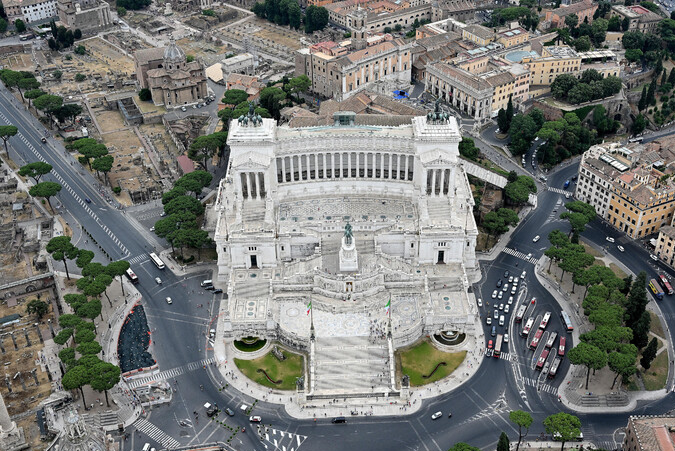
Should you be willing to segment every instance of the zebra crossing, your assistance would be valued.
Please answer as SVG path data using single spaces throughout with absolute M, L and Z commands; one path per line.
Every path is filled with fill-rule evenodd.
M 523 253 L 507 247 L 505 247 L 503 251 L 503 252 L 521 259 L 533 264 L 536 264 L 537 260 L 536 258 L 532 257 L 532 255 L 530 254 L 525 254 Z
M 524 378 L 524 383 L 529 386 L 534 387 L 538 389 L 538 391 L 542 391 L 554 395 L 558 395 L 558 388 L 546 383 L 540 383 L 537 379 L 529 378 Z
M 265 433 L 265 441 L 272 445 L 274 450 L 287 451 L 296 451 L 307 438 L 307 436 L 292 433 L 271 428 L 268 432 Z M 263 444 L 266 449 L 270 449 L 264 442 Z
M 149 260 L 149 256 L 146 254 L 142 254 L 127 260 L 130 264 L 140 264 L 144 263 Z
M 133 426 L 140 431 L 153 440 L 161 444 L 168 449 L 176 449 L 182 445 L 176 440 L 145 419 L 142 418 L 133 423 Z
M 127 384 L 130 389 L 133 389 L 156 382 L 171 379 L 183 374 L 189 371 L 193 371 L 201 368 L 216 361 L 214 357 L 205 359 L 196 362 L 192 362 L 182 366 L 160 372 L 154 375 L 129 381 Z
M 551 187 L 547 187 L 547 190 L 558 194 L 565 195 L 570 194 L 570 197 L 573 193 L 573 192 L 569 190 L 565 190 L 558 188 Z
M 497 358 L 494 354 L 494 350 L 492 349 L 487 349 L 486 347 L 484 355 L 487 358 L 496 358 L 509 361 L 517 362 L 518 360 L 516 355 L 514 353 L 513 355 L 507 352 L 502 351 L 498 357 Z
M 83 208 L 97 223 L 119 248 L 122 252 L 124 256 L 129 255 L 129 251 L 106 225 L 102 223 L 100 219 L 87 204 L 56 171 L 52 171 L 51 175 L 56 178 L 61 185 Z M 17 135 L 31 152 L 42 162 L 47 163 L 47 161 L 28 141 L 23 134 L 19 132 Z M 10 124 L 9 119 L 1 112 L 0 116 L 6 124 Z

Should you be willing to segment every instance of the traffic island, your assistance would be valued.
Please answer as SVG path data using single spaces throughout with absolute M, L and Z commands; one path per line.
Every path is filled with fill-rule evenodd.
M 420 386 L 436 382 L 445 378 L 454 372 L 466 358 L 467 351 L 451 352 L 444 352 L 434 347 L 428 339 L 425 339 L 405 349 L 399 350 L 396 354 L 397 374 L 401 375 L 408 375 L 411 387 Z
M 235 358 L 234 362 L 237 367 L 246 377 L 260 385 L 278 390 L 296 390 L 296 380 L 304 375 L 304 355 L 293 353 L 286 349 L 282 349 L 283 359 L 281 359 L 273 352 L 269 352 L 261 357 L 250 360 L 239 359 Z

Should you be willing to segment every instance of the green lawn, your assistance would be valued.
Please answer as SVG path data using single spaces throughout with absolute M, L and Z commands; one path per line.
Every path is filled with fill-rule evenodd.
M 651 323 L 650 327 L 650 331 L 662 338 L 666 338 L 666 336 L 662 328 L 661 322 L 660 321 L 658 317 L 652 312 L 650 312 Z
M 435 382 L 444 378 L 453 373 L 458 366 L 463 362 L 466 356 L 466 351 L 451 353 L 440 351 L 427 340 L 416 345 L 398 352 L 397 355 L 400 365 L 401 373 L 410 376 L 410 386 L 419 386 Z M 432 376 L 427 378 L 423 377 L 429 375 L 440 362 L 444 362 L 447 364 L 439 366 Z
M 643 378 L 645 389 L 649 391 L 658 390 L 664 388 L 666 383 L 668 372 L 668 355 L 667 351 L 664 351 L 658 355 L 652 363 L 650 369 L 643 373 Z
M 280 361 L 270 352 L 260 358 L 252 360 L 245 360 L 235 359 L 234 361 L 238 368 L 250 379 L 259 384 L 264 386 L 281 390 L 294 390 L 296 387 L 296 379 L 304 374 L 304 356 L 292 353 L 283 348 L 283 352 L 286 357 L 285 361 Z M 265 370 L 267 374 L 272 380 L 277 381 L 281 380 L 281 384 L 275 384 L 271 382 L 266 378 L 264 373 L 256 371 L 259 369 Z

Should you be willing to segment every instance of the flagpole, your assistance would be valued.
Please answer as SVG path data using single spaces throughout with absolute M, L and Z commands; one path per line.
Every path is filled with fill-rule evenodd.
M 315 339 L 315 331 L 313 321 L 313 307 L 310 299 L 310 321 L 311 325 L 310 330 L 310 337 L 311 341 L 314 341 Z

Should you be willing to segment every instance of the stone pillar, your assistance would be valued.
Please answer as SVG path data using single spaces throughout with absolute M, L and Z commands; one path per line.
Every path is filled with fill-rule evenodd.
M 260 173 L 256 172 L 252 172 L 251 174 L 253 175 L 255 185 L 256 193 L 256 197 L 257 199 L 261 199 L 262 198 L 260 190 L 260 186 L 259 179 Z
M 282 157 L 281 159 L 282 165 L 282 182 L 284 182 L 288 181 L 286 178 L 286 157 Z
M 404 180 L 408 180 L 410 156 L 406 155 L 405 158 L 405 173 Z
M 294 158 L 293 156 L 289 156 L 290 160 L 291 176 L 291 181 L 295 182 L 295 175 L 294 162 Z
M 442 196 L 445 194 L 444 192 L 445 176 L 446 170 L 441 168 L 440 190 L 439 194 Z
M 436 176 L 437 170 L 435 169 L 432 170 L 431 190 L 431 196 L 435 196 L 436 190 L 435 192 L 436 182 Z
M 344 153 L 340 152 L 341 153 L 337 153 L 339 160 L 339 177 L 342 178 L 344 173 L 343 171 L 343 167 L 344 157 L 343 158 Z
M 326 179 L 328 178 L 327 171 L 327 154 L 323 153 L 325 154 L 322 154 L 322 158 L 321 158 L 323 165 L 323 178 Z
M 384 179 L 384 168 L 385 154 L 383 153 L 381 153 L 380 172 L 380 178 L 383 179 Z
M 352 162 L 352 158 L 353 152 L 348 152 L 346 153 L 347 157 L 347 176 L 348 178 L 351 177 L 352 172 L 351 171 L 352 167 L 351 166 Z
M 4 434 L 9 433 L 15 429 L 16 425 L 11 419 L 8 412 L 1 393 L 0 394 L 0 433 Z
M 389 165 L 389 179 L 393 179 L 393 168 L 394 154 L 389 153 L 388 155 Z

